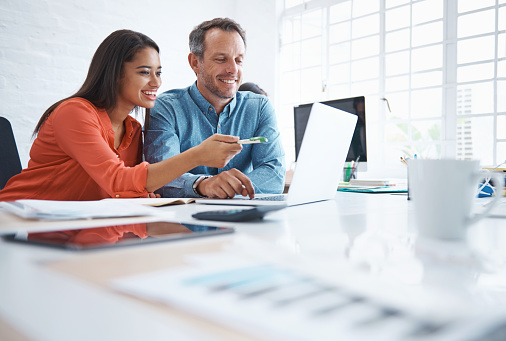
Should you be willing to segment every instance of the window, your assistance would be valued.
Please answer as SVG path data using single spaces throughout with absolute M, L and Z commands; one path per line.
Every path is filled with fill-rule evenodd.
M 278 104 L 280 123 L 289 162 L 294 160 L 293 107 L 299 104 L 365 95 L 368 124 L 368 161 L 371 168 L 385 164 L 400 165 L 399 156 L 416 154 L 428 158 L 480 159 L 484 166 L 503 162 L 506 158 L 506 40 L 506 0 L 378 0 L 320 0 L 292 1 L 286 0 L 282 21 L 280 53 L 280 100 Z

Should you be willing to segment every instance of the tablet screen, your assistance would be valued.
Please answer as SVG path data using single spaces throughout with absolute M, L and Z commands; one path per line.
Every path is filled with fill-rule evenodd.
M 144 223 L 120 225 L 92 228 L 39 232 L 24 234 L 13 234 L 4 236 L 5 240 L 37 245 L 47 246 L 75 250 L 83 250 L 152 243 L 158 242 L 179 240 L 198 237 L 218 235 L 234 232 L 234 228 L 191 224 L 185 224 L 169 222 L 151 222 Z

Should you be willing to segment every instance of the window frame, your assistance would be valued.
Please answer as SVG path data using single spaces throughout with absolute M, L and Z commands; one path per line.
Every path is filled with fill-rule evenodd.
M 284 98 L 276 104 L 282 118 L 284 132 L 290 137 L 285 138 L 285 148 L 292 148 L 290 128 L 288 115 L 293 119 L 293 108 L 290 113 L 290 107 L 305 103 L 363 95 L 373 100 L 367 103 L 368 121 L 368 146 L 374 144 L 377 148 L 367 148 L 376 155 L 368 158 L 378 166 L 391 161 L 387 151 L 398 149 L 400 151 L 407 146 L 414 146 L 414 150 L 422 146 L 433 146 L 441 158 L 456 158 L 458 146 L 458 122 L 463 119 L 492 117 L 493 125 L 491 133 L 493 137 L 492 165 L 501 162 L 506 155 L 498 155 L 498 145 L 502 142 L 506 147 L 506 139 L 498 139 L 498 116 L 506 116 L 506 112 L 498 112 L 498 81 L 506 88 L 506 77 L 498 77 L 499 62 L 506 62 L 506 57 L 499 57 L 500 38 L 506 39 L 506 30 L 499 30 L 499 13 L 502 9 L 506 14 L 506 0 L 495 0 L 494 5 L 458 13 L 458 0 L 443 0 L 442 18 L 426 21 L 414 25 L 411 16 L 409 26 L 410 46 L 402 51 L 409 51 L 409 72 L 403 75 L 408 78 L 408 87 L 398 91 L 387 92 L 386 84 L 391 77 L 386 74 L 387 57 L 399 52 L 386 51 L 386 36 L 385 17 L 387 12 L 407 6 L 412 17 L 413 5 L 418 6 L 429 0 L 408 0 L 386 9 L 387 0 L 380 0 L 378 13 L 379 17 L 379 25 L 378 32 L 357 39 L 353 38 L 353 21 L 368 17 L 370 13 L 333 23 L 330 19 L 330 10 L 331 6 L 345 3 L 349 0 L 309 0 L 300 5 L 286 9 L 282 12 L 280 24 L 283 28 L 285 22 L 316 10 L 322 10 L 322 28 L 320 36 L 322 43 L 322 62 L 320 66 L 322 85 L 320 93 L 309 98 L 302 95 L 301 85 L 298 94 L 291 94 L 291 99 Z M 488 61 L 493 65 L 493 76 L 485 80 L 476 80 L 459 82 L 458 76 L 463 67 L 485 64 L 483 60 L 458 64 L 458 45 L 467 40 L 487 36 L 494 36 L 494 58 Z M 419 88 L 413 88 L 413 76 L 425 74 L 431 70 L 413 71 L 412 53 L 418 49 L 440 45 L 442 50 L 441 68 L 435 68 L 436 72 L 441 72 L 441 84 Z M 467 114 L 458 112 L 458 89 L 475 84 L 483 84 L 490 81 L 493 85 L 493 112 L 489 113 Z M 353 64 L 369 58 L 377 58 L 379 64 L 377 72 L 377 92 L 368 94 L 354 92 Z M 421 118 L 413 117 L 411 108 L 414 94 L 421 89 L 441 89 L 441 115 L 434 118 Z M 460 17 L 486 11 L 495 10 L 495 28 L 493 32 L 488 32 L 462 37 L 458 37 L 458 22 Z M 349 39 L 343 41 L 350 44 L 348 60 L 332 64 L 331 49 L 338 44 L 331 44 L 329 38 L 332 27 L 349 21 L 350 28 Z M 442 21 L 442 41 L 413 47 L 413 28 Z M 408 93 L 409 108 L 407 117 L 393 120 L 389 118 L 388 96 L 402 91 Z M 352 59 L 352 44 L 358 40 L 379 35 L 378 55 Z M 416 125 L 431 121 L 440 122 L 440 135 L 438 140 L 415 140 L 413 136 Z M 407 126 L 407 141 L 388 141 L 387 128 L 392 124 Z M 339 83 L 329 81 L 332 68 L 348 64 L 349 79 Z M 339 97 L 332 95 L 332 87 L 346 88 L 347 83 L 348 92 L 341 92 Z M 280 29 L 280 52 L 287 44 L 283 40 L 283 30 Z M 286 72 L 279 70 L 279 83 L 282 88 Z M 290 71 L 299 76 L 298 83 L 302 85 L 301 68 Z M 399 28 L 388 32 L 400 31 L 406 28 Z M 280 59 L 280 66 L 284 62 Z

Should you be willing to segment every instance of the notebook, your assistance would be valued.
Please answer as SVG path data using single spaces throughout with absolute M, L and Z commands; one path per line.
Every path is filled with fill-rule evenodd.
M 196 203 L 206 204 L 239 205 L 257 206 L 262 205 L 283 205 L 292 206 L 326 200 L 334 199 L 342 173 L 343 166 L 350 146 L 357 120 L 357 116 L 341 110 L 319 103 L 314 103 L 312 107 L 300 150 L 296 166 L 290 187 L 286 195 L 264 194 L 257 194 L 253 200 L 239 195 L 231 199 L 199 198 Z

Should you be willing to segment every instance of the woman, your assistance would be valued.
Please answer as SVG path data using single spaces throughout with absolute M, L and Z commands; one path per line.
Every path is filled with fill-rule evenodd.
M 222 168 L 242 149 L 241 145 L 234 143 L 239 137 L 215 134 L 190 150 L 155 164 L 142 163 L 142 138 L 141 125 L 128 114 L 136 107 L 152 108 L 156 99 L 156 93 L 161 84 L 161 70 L 158 45 L 144 34 L 127 30 L 119 30 L 108 36 L 98 48 L 91 62 L 86 80 L 77 93 L 52 105 L 42 116 L 35 129 L 36 138 L 31 148 L 29 166 L 19 174 L 10 179 L 0 194 L 0 201 L 24 199 L 73 200 L 95 200 L 111 197 L 153 197 L 155 190 L 199 165 Z M 250 181 L 245 177 L 246 189 L 238 185 L 234 190 L 238 193 L 245 191 L 253 193 Z

